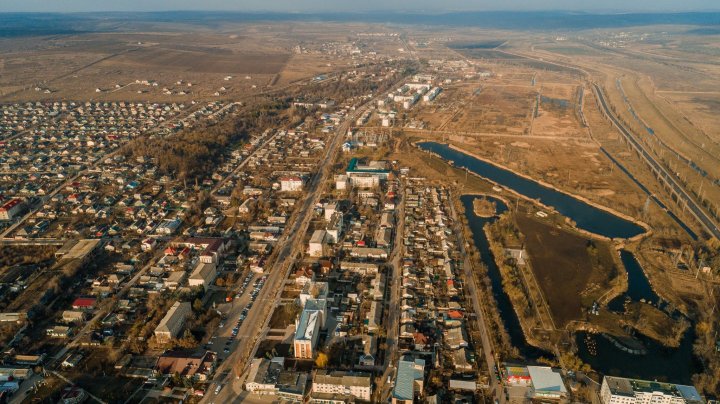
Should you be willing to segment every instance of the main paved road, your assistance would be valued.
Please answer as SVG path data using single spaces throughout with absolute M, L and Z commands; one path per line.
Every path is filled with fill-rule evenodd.
M 322 194 L 322 185 L 332 174 L 332 162 L 335 157 L 349 127 L 375 98 L 350 113 L 336 130 L 324 157 L 318 164 L 320 170 L 306 186 L 306 196 L 299 208 L 296 219 L 284 232 L 277 244 L 280 248 L 265 285 L 260 292 L 254 306 L 249 312 L 238 334 L 238 345 L 225 362 L 218 367 L 213 384 L 202 402 L 229 403 L 227 402 L 242 401 L 242 382 L 240 376 L 245 373 L 254 355 L 265 332 L 272 313 L 279 300 L 291 266 L 298 254 L 302 251 L 304 238 L 313 215 L 314 207 L 318 202 Z M 216 385 L 224 386 L 218 395 L 213 393 Z M 231 368 L 233 372 L 223 372 Z
M 685 190 L 677 181 L 676 177 L 657 161 L 634 136 L 634 135 L 623 126 L 612 112 L 607 103 L 601 88 L 597 84 L 593 83 L 595 89 L 595 93 L 605 113 L 626 139 L 639 152 L 641 156 L 651 167 L 655 172 L 659 173 L 660 180 L 670 187 L 675 194 L 683 201 L 692 214 L 710 234 L 719 239 L 720 239 L 720 232 L 718 226 L 704 210 Z
M 402 259 L 404 254 L 404 245 L 403 245 L 405 221 L 405 187 L 402 182 L 397 194 L 401 199 L 397 212 L 397 222 L 394 247 L 389 260 L 392 270 L 392 280 L 387 284 L 390 287 L 387 319 L 384 325 L 386 332 L 386 347 L 383 366 L 384 370 L 377 388 L 380 395 L 380 401 L 386 402 L 390 395 L 393 385 L 387 382 L 388 378 L 394 376 L 395 369 L 391 364 L 396 362 L 398 358 L 398 346 L 399 318 L 401 310 L 400 292 L 401 288 Z

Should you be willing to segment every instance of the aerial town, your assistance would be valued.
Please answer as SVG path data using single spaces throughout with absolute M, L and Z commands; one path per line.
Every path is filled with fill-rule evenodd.
M 720 318 L 717 307 L 720 276 L 720 142 L 716 117 L 703 109 L 718 102 L 720 74 L 715 65 L 676 45 L 681 42 L 708 53 L 718 33 L 698 35 L 649 21 L 618 30 L 599 21 L 596 29 L 518 31 L 509 26 L 483 27 L 422 23 L 358 21 L 248 20 L 214 15 L 189 25 L 144 14 L 124 28 L 105 31 L 107 21 L 125 22 L 121 15 L 77 15 L 76 28 L 61 19 L 41 30 L 33 13 L 4 16 L 19 33 L 0 34 L 0 402 L 12 403 L 504 403 L 714 403 L 720 396 Z

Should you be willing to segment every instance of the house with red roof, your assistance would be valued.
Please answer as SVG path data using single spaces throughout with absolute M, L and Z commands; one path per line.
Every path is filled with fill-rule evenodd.
M 88 297 L 79 297 L 74 300 L 72 304 L 72 308 L 78 310 L 92 310 L 95 308 L 97 300 L 96 298 Z
M 13 219 L 22 213 L 25 207 L 25 204 L 23 200 L 18 198 L 13 198 L 0 206 L 0 220 L 11 220 Z

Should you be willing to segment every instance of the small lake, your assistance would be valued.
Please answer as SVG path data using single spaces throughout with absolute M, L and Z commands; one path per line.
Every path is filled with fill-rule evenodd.
M 579 358 L 601 374 L 652 380 L 665 381 L 677 383 L 690 384 L 692 375 L 702 370 L 702 366 L 693 354 L 693 342 L 695 338 L 694 328 L 690 327 L 682 339 L 679 348 L 669 348 L 649 338 L 639 335 L 635 337 L 646 347 L 648 354 L 640 356 L 631 354 L 619 349 L 606 338 L 598 334 L 588 334 L 584 332 L 577 332 L 576 337 Z M 586 343 L 586 337 L 594 342 L 596 354 L 591 356 Z
M 624 301 L 629 300 L 635 302 L 645 302 L 657 306 L 660 301 L 660 299 L 653 289 L 650 283 L 637 260 L 633 254 L 625 250 L 621 250 L 620 254 L 623 265 L 626 269 L 628 274 L 628 290 L 624 293 L 618 296 L 608 303 L 608 308 L 613 311 L 618 312 L 624 312 Z
M 553 207 L 561 214 L 573 220 L 579 228 L 600 235 L 611 238 L 630 238 L 645 232 L 643 227 L 584 202 L 562 192 L 544 186 L 539 183 L 464 153 L 451 149 L 448 145 L 435 142 L 421 142 L 417 145 L 423 150 L 435 153 L 445 160 L 452 161 L 458 168 L 466 168 L 470 171 L 499 184 L 507 187 L 527 197 L 540 200 L 543 204 Z

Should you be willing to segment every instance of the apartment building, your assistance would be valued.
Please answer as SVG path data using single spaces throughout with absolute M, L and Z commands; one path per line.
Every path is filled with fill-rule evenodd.
M 681 385 L 659 382 L 609 376 L 605 376 L 601 387 L 600 396 L 603 404 L 696 404 L 703 403 L 703 399 L 693 386 Z

